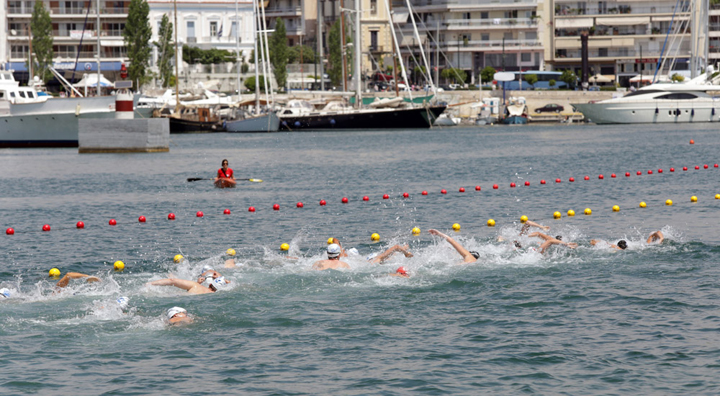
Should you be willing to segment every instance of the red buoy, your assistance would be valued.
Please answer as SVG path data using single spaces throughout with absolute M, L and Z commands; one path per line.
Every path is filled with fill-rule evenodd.
M 459 187 L 459 192 L 462 193 L 463 193 L 465 192 L 465 188 L 461 187 L 460 189 Z
M 616 178 L 616 174 L 614 173 L 612 173 L 611 176 L 611 178 Z
M 367 196 L 363 196 L 362 200 L 365 201 L 369 201 L 369 197 Z
M 573 182 L 576 180 L 572 177 L 570 177 L 569 180 L 569 182 Z
M 586 175 L 584 178 L 584 180 L 590 180 L 590 177 Z
M 299 208 L 303 208 L 304 206 L 302 202 L 297 202 L 296 207 Z
M 698 170 L 701 168 L 699 166 L 695 166 L 695 169 Z
M 256 211 L 255 207 L 251 206 L 248 208 L 248 212 L 254 212 Z M 323 202 L 322 200 L 321 202 Z
M 713 165 L 715 166 L 713 167 L 718 168 L 719 167 L 717 163 Z
M 205 214 L 201 211 L 199 211 L 196 213 L 196 217 L 203 217 L 204 215 Z
M 175 216 L 176 217 L 174 213 L 169 213 L 168 216 L 168 220 L 175 220 Z
M 683 171 L 687 171 L 689 169 L 687 167 L 683 167 Z
M 598 177 L 600 180 L 604 179 L 604 177 L 601 173 Z
M 638 176 L 643 174 L 642 173 L 641 171 L 637 171 L 637 173 L 636 173 Z
M 51 229 L 50 225 L 46 224 L 42 226 L 42 231 L 49 232 L 47 231 L 51 231 Z
M 146 217 L 144 216 L 140 216 L 138 219 L 139 222 L 141 223 L 145 223 L 146 221 Z
M 83 229 L 85 225 L 84 226 L 84 222 L 80 221 L 79 220 L 76 224 L 76 228 L 81 229 Z
M 422 191 L 421 195 L 428 195 L 428 192 L 424 190 L 425 191 Z
M 343 204 L 347 204 L 349 201 L 347 197 L 343 197 L 341 201 Z
M 494 184 L 493 187 L 493 189 L 497 189 L 500 187 L 496 184 Z
M 6 234 L 9 235 L 14 235 L 15 231 L 13 228 L 7 228 L 6 230 Z
M 525 186 L 530 186 L 530 182 L 529 181 L 525 181 Z
M 223 214 L 228 215 L 232 214 L 231 213 L 231 210 L 229 209 L 225 209 L 223 213 Z
M 663 170 L 662 169 L 658 169 L 657 173 L 658 172 L 659 173 L 663 173 Z
M 516 183 L 512 182 L 511 184 L 510 182 L 510 187 L 513 188 L 514 188 L 516 187 Z
M 675 171 L 674 167 L 671 167 L 670 170 L 670 172 L 674 172 Z
M 690 140 L 690 143 L 691 145 L 695 143 L 694 140 Z
M 704 167 L 704 169 L 708 169 L 710 167 L 706 164 L 702 167 Z
M 545 183 L 546 185 L 546 181 L 544 179 L 540 181 L 540 184 L 544 185 Z
M 111 226 L 115 226 L 117 223 L 115 219 L 111 219 L 109 222 L 110 227 Z
M 555 182 L 557 183 L 561 183 L 561 179 L 559 178 L 557 178 Z
M 626 172 L 625 175 L 626 177 L 630 177 L 632 175 L 628 172 Z
M 383 199 L 389 199 L 389 195 L 388 194 L 384 194 L 383 197 Z
M 475 185 L 475 190 L 477 191 L 481 191 L 481 186 L 477 185 L 476 187 Z
M 653 171 L 652 170 L 648 170 L 647 174 L 648 173 L 649 174 L 653 174 Z
M 444 189 L 442 189 L 441 192 L 441 194 L 447 194 L 447 191 Z
M 273 206 L 273 210 L 278 211 L 280 209 L 280 205 L 278 204 L 274 204 Z
M 405 192 L 404 194 L 403 192 L 403 198 L 409 198 L 409 193 Z
M 320 207 L 321 206 L 325 206 L 326 205 L 326 201 L 321 199 L 319 202 Z

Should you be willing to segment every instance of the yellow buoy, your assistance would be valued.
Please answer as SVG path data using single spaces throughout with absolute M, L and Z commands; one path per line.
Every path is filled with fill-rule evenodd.
M 234 249 L 230 248 L 228 250 L 227 248 L 226 254 L 230 256 L 234 256 L 236 255 L 236 251 Z
M 528 217 L 524 215 L 520 218 L 521 223 L 526 223 L 528 221 Z
M 327 244 L 329 245 L 334 243 L 334 239 L 336 238 L 332 237 L 327 240 Z
M 452 229 L 457 232 L 458 230 L 459 232 L 461 228 L 460 224 L 456 223 L 455 222 L 452 226 Z
M 125 264 L 121 261 L 116 261 L 114 264 L 114 270 L 117 271 L 123 271 L 125 267 Z
M 417 227 L 413 227 L 411 233 L 412 231 L 412 235 L 420 235 L 421 231 L 421 229 Z
M 380 235 L 377 233 L 373 233 L 371 236 L 371 240 L 374 241 L 379 241 L 380 239 Z
M 719 199 L 720 201 L 720 194 L 716 194 L 715 197 L 715 199 Z
M 640 202 L 639 207 L 642 208 L 646 208 L 647 204 L 643 201 L 644 202 Z
M 288 251 L 290 246 L 288 245 L 290 244 L 284 243 L 282 245 L 281 243 L 280 249 L 283 251 Z
M 52 268 L 49 272 L 49 276 L 55 278 L 55 277 L 59 277 L 61 273 L 59 269 L 55 268 Z
M 584 211 L 585 216 L 586 215 L 590 215 L 592 214 L 592 210 L 590 208 L 586 208 Z
M 184 258 L 181 254 L 176 254 L 173 259 L 174 263 L 178 263 L 182 262 Z
M 618 205 L 614 205 L 612 208 L 613 213 L 614 212 L 618 212 L 620 211 L 620 207 Z
M 495 220 L 491 219 L 490 218 L 487 222 L 487 225 L 490 227 L 494 227 L 496 223 L 495 224 Z
M 567 214 L 570 218 L 571 217 L 575 216 L 575 214 L 574 210 L 570 209 L 572 210 L 568 210 Z
M 699 201 L 698 200 L 696 196 L 692 196 L 691 198 L 691 202 L 695 203 L 695 202 Z
M 668 206 L 672 206 L 673 202 L 673 201 L 669 199 L 667 200 L 666 200 L 665 204 Z
M 561 217 L 561 213 L 559 211 L 555 211 L 553 215 L 554 219 L 560 219 Z

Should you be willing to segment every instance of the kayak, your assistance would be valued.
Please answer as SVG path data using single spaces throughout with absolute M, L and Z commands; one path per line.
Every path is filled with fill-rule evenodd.
M 236 187 L 236 181 L 233 180 L 229 178 L 220 178 L 214 183 L 217 188 L 232 188 Z

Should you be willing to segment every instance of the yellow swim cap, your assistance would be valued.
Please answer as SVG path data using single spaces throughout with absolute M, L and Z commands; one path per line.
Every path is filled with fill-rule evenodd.
M 178 254 L 174 256 L 174 263 L 178 263 L 182 262 L 184 258 L 185 257 L 180 254 Z
M 234 256 L 236 255 L 236 251 L 234 249 L 230 248 L 228 250 L 227 248 L 226 254 L 230 256 Z

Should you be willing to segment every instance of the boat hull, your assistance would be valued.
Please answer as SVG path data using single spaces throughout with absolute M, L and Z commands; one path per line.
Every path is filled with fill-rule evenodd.
M 664 101 L 656 101 L 660 103 L 634 103 L 630 104 L 610 103 L 594 103 L 572 104 L 576 109 L 583 114 L 586 120 L 599 124 L 628 124 L 651 123 L 689 123 L 716 122 L 720 121 L 720 100 L 717 104 L 705 102 L 685 102 L 681 103 Z
M 222 125 L 216 122 L 207 122 L 188 120 L 172 117 L 168 117 L 169 121 L 170 133 L 199 133 L 220 132 L 224 132 Z
M 276 132 L 279 130 L 280 122 L 278 116 L 274 113 L 267 114 L 255 117 L 229 121 L 225 121 L 225 128 L 227 132 L 238 133 L 269 132 Z
M 23 116 L 10 116 L 0 117 L 0 148 L 59 147 L 78 147 L 79 125 L 78 119 L 97 118 L 115 118 L 115 111 L 83 114 L 79 116 L 72 114 L 43 114 Z
M 506 117 L 503 121 L 504 124 L 509 125 L 516 125 L 527 124 L 529 120 L 525 117 L 519 116 L 508 116 L 510 117 Z
M 381 109 L 342 113 L 315 114 L 300 116 L 289 115 L 280 117 L 280 129 L 292 131 L 304 129 L 310 130 L 323 129 L 391 129 L 430 128 L 439 115 L 445 110 L 446 106 L 432 106 L 425 108 Z

